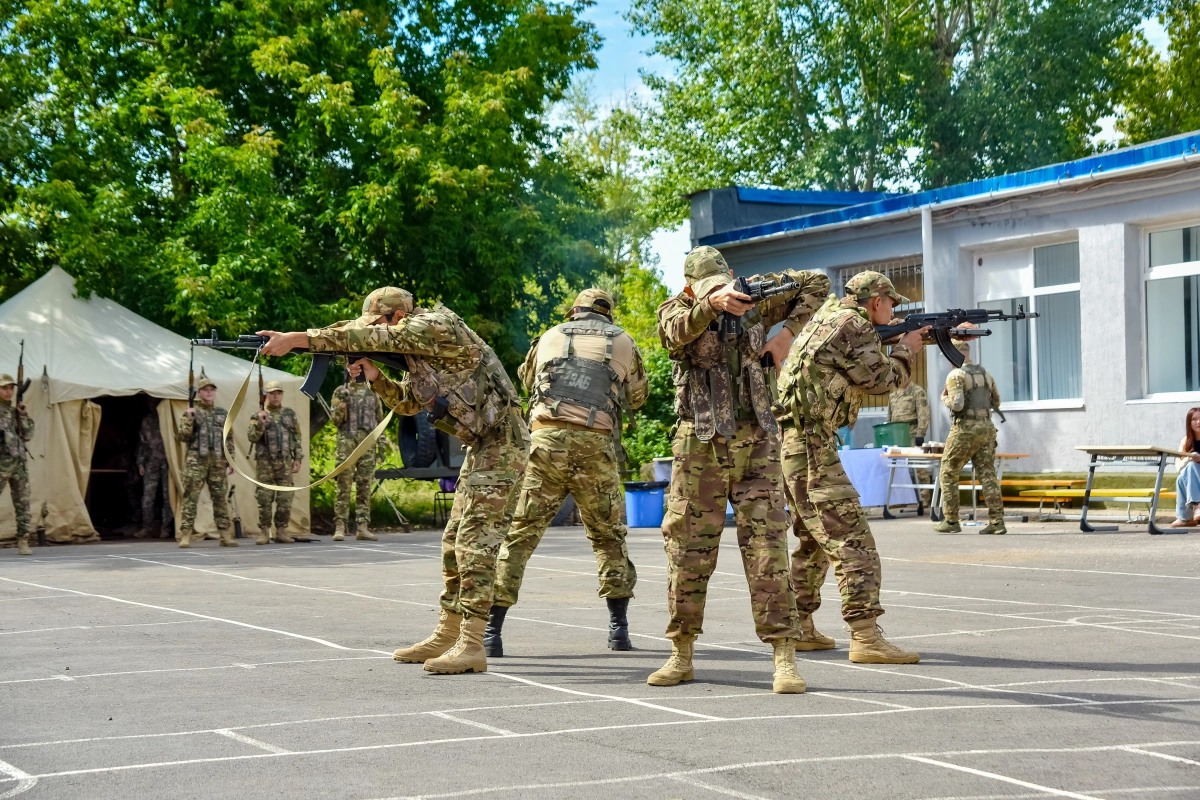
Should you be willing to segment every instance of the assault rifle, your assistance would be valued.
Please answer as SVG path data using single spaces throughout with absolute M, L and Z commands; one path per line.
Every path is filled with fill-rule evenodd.
M 24 377 L 23 355 L 24 347 L 24 340 L 20 340 L 20 352 L 18 366 L 16 385 L 16 395 L 14 409 L 16 413 L 15 418 L 16 429 L 18 436 L 23 437 L 24 435 L 23 424 L 20 412 L 20 407 L 23 402 L 23 398 L 32 381 Z
M 798 289 L 798 285 L 794 279 L 785 274 L 777 280 L 748 281 L 743 277 L 735 278 L 733 282 L 735 290 L 750 297 L 752 303 L 756 304 L 766 299 Z M 742 317 L 723 311 L 718 323 L 718 331 L 719 339 L 723 342 L 733 340 L 742 333 Z
M 972 309 L 952 309 L 942 312 L 910 314 L 897 324 L 889 325 L 876 325 L 875 330 L 884 341 L 927 327 L 932 328 L 927 334 L 955 368 L 961 367 L 964 359 L 952 342 L 952 338 L 975 338 L 991 335 L 991 331 L 986 329 L 958 327 L 967 323 L 982 325 L 992 321 L 1013 321 L 1037 318 L 1038 313 L 1028 313 L 1019 305 L 1015 314 L 1007 314 L 1001 311 L 980 308 Z
M 403 371 L 408 371 L 408 364 L 403 354 L 384 352 L 354 352 L 348 351 L 311 353 L 307 350 L 293 350 L 292 353 L 312 355 L 312 362 L 300 391 L 311 399 L 315 399 L 330 367 L 336 357 L 341 357 L 350 362 L 366 359 Z M 268 342 L 269 336 L 242 334 L 235 340 L 220 340 L 215 329 L 209 339 L 194 339 L 190 342 L 195 346 L 209 347 L 220 350 L 248 350 L 257 351 Z M 356 381 L 362 382 L 366 379 L 360 374 Z

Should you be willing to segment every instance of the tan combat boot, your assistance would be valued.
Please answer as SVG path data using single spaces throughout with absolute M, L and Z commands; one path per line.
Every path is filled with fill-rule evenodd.
M 146 538 L 150 536 L 150 532 L 147 528 L 143 527 L 133 533 L 133 538 L 139 539 Z
M 293 543 L 296 541 L 293 537 L 286 533 L 286 529 L 280 529 L 277 525 L 274 530 L 274 539 L 276 543 L 282 543 L 286 544 Z
M 443 655 L 427 660 L 424 664 L 423 670 L 440 674 L 458 674 L 467 672 L 482 673 L 487 671 L 486 658 L 482 641 L 488 618 L 478 617 L 464 618 L 461 624 L 458 638 L 453 647 Z
M 978 533 L 982 535 L 1002 535 L 1007 533 L 1006 527 L 1002 521 L 997 523 L 990 523 L 979 531 Z
M 192 531 L 187 529 L 182 529 L 180 532 L 180 537 L 178 545 L 181 548 L 190 548 L 192 533 Z
M 957 521 L 951 521 L 943 519 L 941 522 L 937 523 L 934 527 L 935 532 L 944 533 L 956 533 L 961 532 L 961 524 Z
M 463 616 L 443 609 L 439 613 L 438 623 L 432 635 L 424 640 L 406 648 L 396 649 L 393 654 L 393 660 L 409 663 L 421 663 L 444 654 L 455 645 L 459 636 Z
M 878 628 L 875 617 L 848 622 L 851 632 L 851 640 L 849 660 L 854 663 L 881 664 L 904 664 L 917 663 L 920 658 L 919 653 L 902 650 L 893 645 L 884 638 Z
M 232 526 L 219 530 L 219 546 L 224 547 L 237 547 L 239 544 L 234 537 L 234 531 Z
M 343 541 L 345 537 L 345 523 L 341 520 L 337 520 L 335 523 L 335 531 L 333 537 L 332 536 L 333 541 Z
M 795 650 L 801 652 L 834 649 L 836 645 L 835 640 L 817 631 L 810 615 L 804 614 L 801 620 L 800 628 L 802 636 L 795 640 Z
M 356 535 L 356 540 L 377 541 L 379 540 L 377 535 L 371 533 L 366 526 L 360 526 Z
M 24 536 L 17 539 L 17 543 L 18 555 L 27 556 L 32 555 L 32 551 L 29 544 L 29 540 L 28 536 Z
M 269 531 L 269 527 L 262 527 L 256 538 L 255 543 L 257 545 L 266 545 L 270 543 Z
M 795 660 L 795 646 L 796 640 L 789 638 L 784 638 L 773 641 L 775 670 L 773 680 L 773 692 L 782 694 L 795 693 L 804 693 L 807 687 L 806 683 L 797 671 Z
M 694 652 L 695 635 L 680 635 L 672 640 L 672 654 L 663 667 L 650 675 L 647 680 L 648 685 L 659 686 L 671 686 L 676 685 L 682 681 L 689 681 L 694 679 L 694 673 L 692 661 Z

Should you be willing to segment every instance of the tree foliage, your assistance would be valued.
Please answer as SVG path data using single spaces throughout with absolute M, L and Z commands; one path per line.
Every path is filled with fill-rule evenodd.
M 1150 0 L 721 0 L 634 0 L 631 17 L 638 30 L 656 38 L 655 51 L 671 60 L 675 74 L 645 76 L 655 96 L 646 137 L 654 153 L 654 211 L 658 220 L 671 224 L 687 215 L 684 195 L 705 188 L 735 183 L 800 188 L 875 190 L 914 186 L 935 187 L 1075 157 L 1091 151 L 1099 120 L 1113 111 L 1115 94 L 1130 76 L 1128 60 L 1121 57 L 1123 45 L 1144 17 Z
M 1128 50 L 1130 63 L 1135 75 L 1125 95 L 1123 112 L 1116 127 L 1132 143 L 1139 143 L 1200 129 L 1200 5 L 1190 0 L 1172 0 L 1158 18 L 1169 35 L 1168 51 L 1165 57 L 1157 52 L 1141 33 L 1130 39 Z
M 380 284 L 410 287 L 422 304 L 441 299 L 470 321 L 511 364 L 525 344 L 530 317 L 547 319 L 563 295 L 606 266 L 598 242 L 604 227 L 591 186 L 558 149 L 559 133 L 546 119 L 578 70 L 592 68 L 599 37 L 579 16 L 586 0 L 362 0 L 268 0 L 218 4 L 188 0 L 61 0 L 4 0 L 0 42 L 0 300 L 14 293 L 56 262 L 76 276 L 81 293 L 97 292 L 184 333 L 216 327 L 230 334 L 261 327 L 298 328 L 355 315 L 362 296 Z

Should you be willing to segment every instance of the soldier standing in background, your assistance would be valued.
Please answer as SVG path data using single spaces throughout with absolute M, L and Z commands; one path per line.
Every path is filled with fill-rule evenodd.
M 6 484 L 10 491 L 15 513 L 18 555 L 33 555 L 29 544 L 30 522 L 30 494 L 27 462 L 27 442 L 31 440 L 34 430 L 34 422 L 28 415 L 25 404 L 14 405 L 17 384 L 9 374 L 0 374 L 0 492 Z
M 283 389 L 281 382 L 271 381 L 265 385 L 266 407 L 258 412 L 249 425 L 248 438 L 253 447 L 256 463 L 256 477 L 259 482 L 279 486 L 293 486 L 293 475 L 299 472 L 303 455 L 299 425 L 294 409 L 282 407 Z M 273 515 L 276 543 L 291 543 L 295 541 L 287 532 L 294 493 L 273 491 L 260 486 L 256 490 L 259 512 L 259 531 L 255 545 L 268 545 Z
M 202 372 L 197 383 L 196 405 L 188 408 L 177 429 L 176 438 L 187 445 L 183 478 L 183 495 L 181 506 L 179 547 L 184 548 L 190 547 L 200 493 L 206 485 L 209 490 L 215 523 L 218 529 L 221 547 L 237 547 L 227 505 L 229 467 L 222 444 L 223 427 L 227 416 L 226 409 L 214 406 L 217 385 Z M 233 441 L 227 441 L 228 449 L 233 450 Z
M 930 424 L 930 406 L 925 389 L 913 381 L 909 386 L 891 393 L 888 408 L 888 422 L 908 423 L 914 444 L 919 446 L 923 443 Z M 915 469 L 917 483 L 929 485 L 932 481 L 932 475 L 929 470 Z M 919 492 L 920 504 L 925 507 L 929 507 L 931 503 L 931 489 L 921 489 Z
M 648 394 L 647 377 L 639 349 L 631 336 L 611 321 L 615 304 L 610 294 L 600 289 L 588 289 L 578 295 L 568 321 L 552 328 L 534 341 L 519 374 L 530 396 L 531 453 L 511 527 L 497 558 L 495 597 L 483 643 L 488 656 L 504 656 L 501 634 L 506 611 L 516 603 L 528 561 L 568 493 L 574 497 L 598 563 L 599 596 L 605 599 L 610 615 L 608 644 L 612 650 L 632 650 L 628 632 L 627 608 L 636 582 L 636 571 L 628 556 L 616 440 L 621 422 L 620 398 L 623 391 L 632 410 L 643 406 Z
M 426 671 L 445 674 L 487 671 L 482 639 L 493 600 L 496 557 L 510 524 L 526 464 L 529 438 L 516 391 L 494 351 L 451 310 L 439 304 L 433 310 L 415 309 L 411 293 L 394 287 L 383 287 L 366 296 L 360 319 L 306 332 L 283 333 L 260 331 L 271 339 L 262 349 L 263 355 L 281 355 L 305 347 L 314 351 L 386 352 L 404 354 L 409 368 L 403 381 L 393 381 L 365 358 L 348 364 L 351 377 L 363 376 L 386 405 L 404 416 L 429 410 L 437 428 L 457 436 L 467 446 L 451 515 L 442 539 L 442 564 L 444 583 L 437 627 L 432 635 L 411 647 L 397 649 L 392 657 L 397 661 L 423 663 Z
M 337 429 L 337 442 L 336 457 L 339 464 L 345 460 L 382 419 L 382 406 L 379 398 L 365 381 L 350 381 L 338 387 L 333 393 L 333 412 L 331 420 Z M 356 513 L 357 540 L 377 541 L 378 537 L 369 531 L 371 505 L 371 490 L 376 460 L 376 450 L 372 449 L 362 454 L 358 461 L 337 476 L 334 541 L 342 541 L 348 529 L 352 486 L 357 486 Z
M 879 598 L 881 568 L 878 553 L 857 493 L 846 474 L 837 452 L 837 429 L 855 423 L 864 395 L 882 394 L 901 388 L 910 381 L 924 330 L 903 335 L 888 354 L 873 327 L 890 322 L 892 308 L 906 301 L 883 274 L 867 271 L 851 278 L 842 301 L 832 295 L 811 319 L 793 345 L 779 380 L 779 402 L 795 422 L 784 430 L 783 470 L 797 514 L 824 554 L 802 544 L 793 554 L 792 570 L 799 609 L 810 618 L 807 624 L 814 636 L 834 643 L 811 628 L 811 614 L 820 604 L 819 590 L 831 560 L 834 564 L 842 599 L 843 616 L 851 630 L 850 661 L 858 663 L 916 663 L 920 655 L 903 651 L 887 642 L 877 628 L 876 618 L 883 613 Z
M 960 532 L 958 479 L 965 462 L 972 461 L 989 514 L 989 524 L 980 530 L 979 534 L 1005 534 L 1003 502 L 995 468 L 997 431 L 991 419 L 992 410 L 999 411 L 1001 399 L 993 378 L 983 367 L 969 359 L 969 341 L 955 339 L 954 343 L 965 359 L 962 366 L 949 372 L 941 400 L 951 413 L 952 423 L 941 462 L 939 481 L 942 488 L 942 504 L 943 520 L 934 527 L 936 531 L 944 533 Z
M 672 644 L 672 657 L 647 679 L 650 685 L 669 686 L 693 678 L 694 643 L 702 628 L 707 586 L 715 567 L 728 502 L 732 502 L 737 520 L 737 537 L 749 586 L 757 636 L 773 646 L 775 667 L 773 690 L 778 693 L 801 693 L 807 688 L 795 667 L 795 644 L 800 635 L 795 599 L 790 583 L 787 537 L 788 522 L 779 457 L 778 425 L 772 414 L 771 382 L 775 372 L 759 365 L 762 354 L 771 353 L 775 364 L 782 364 L 790 342 L 828 293 L 829 278 L 817 272 L 787 272 L 796 283 L 795 289 L 753 304 L 750 297 L 735 290 L 730 269 L 720 251 L 703 245 L 690 251 L 685 262 L 686 290 L 658 307 L 659 338 L 671 357 L 679 422 L 672 446 L 674 459 L 669 500 L 662 528 L 668 560 L 668 638 Z M 741 317 L 741 333 L 724 341 L 717 329 L 722 313 Z M 784 328 L 767 342 L 766 331 L 781 321 Z
M 173 515 L 169 494 L 169 468 L 157 409 L 160 399 L 150 397 L 150 408 L 141 423 L 135 461 L 143 481 L 141 502 L 142 516 L 142 528 L 133 535 L 139 539 L 149 535 L 165 537 L 171 534 Z M 158 526 L 154 527 L 155 510 L 161 499 L 161 520 Z

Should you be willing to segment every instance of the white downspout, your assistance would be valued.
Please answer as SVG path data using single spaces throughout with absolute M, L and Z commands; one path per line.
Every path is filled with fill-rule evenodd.
M 934 263 L 932 205 L 927 204 L 921 207 L 922 270 L 923 305 L 926 313 L 939 310 L 944 304 L 937 296 L 934 281 Z M 930 400 L 931 412 L 930 428 L 926 435 L 926 439 L 938 441 L 944 440 L 942 415 L 937 413 L 934 404 L 940 393 L 940 363 L 937 359 L 936 348 L 931 351 L 926 347 L 927 376 L 926 393 Z

